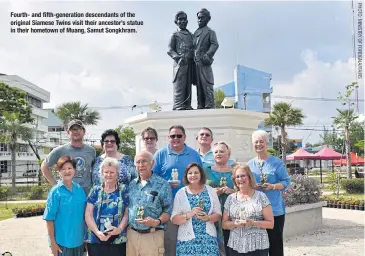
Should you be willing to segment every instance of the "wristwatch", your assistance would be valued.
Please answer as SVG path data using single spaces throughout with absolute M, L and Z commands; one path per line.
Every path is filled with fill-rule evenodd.
M 156 219 L 160 222 L 159 223 L 157 226 L 161 225 L 162 223 L 161 219 L 160 218 Z
M 273 186 L 272 190 L 275 190 L 276 188 L 276 184 L 273 184 Z
M 190 219 L 188 217 L 186 213 L 185 215 L 185 219 L 186 221 Z

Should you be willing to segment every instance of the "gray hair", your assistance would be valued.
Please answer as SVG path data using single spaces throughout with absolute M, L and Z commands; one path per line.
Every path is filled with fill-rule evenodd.
M 252 141 L 253 143 L 255 139 L 259 137 L 261 137 L 265 139 L 268 144 L 269 142 L 269 135 L 266 131 L 262 130 L 257 130 L 253 132 L 252 137 Z
M 108 166 L 110 166 L 115 167 L 117 176 L 117 182 L 119 179 L 121 166 L 119 161 L 117 159 L 110 157 L 106 157 L 102 162 L 100 165 L 99 169 L 100 175 L 100 179 L 102 184 L 104 182 L 103 173 L 103 169 Z
M 139 153 L 135 155 L 134 162 L 135 164 L 136 157 L 141 155 L 144 154 L 148 156 L 148 159 L 150 162 L 154 160 L 154 157 L 150 152 L 146 151 L 143 151 L 139 152 Z

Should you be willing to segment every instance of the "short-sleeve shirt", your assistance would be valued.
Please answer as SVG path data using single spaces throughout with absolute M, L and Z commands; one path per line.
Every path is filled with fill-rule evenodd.
M 57 163 L 58 159 L 64 156 L 69 156 L 76 159 L 76 171 L 74 176 L 73 181 L 81 186 L 84 190 L 87 195 L 92 185 L 91 176 L 91 168 L 94 160 L 96 156 L 96 152 L 94 148 L 86 144 L 81 147 L 74 147 L 70 143 L 63 145 L 56 148 L 51 151 L 46 158 L 45 161 L 50 168 Z
M 93 217 L 99 231 L 103 232 L 106 231 L 104 224 L 107 219 L 108 218 L 112 225 L 112 226 L 117 227 L 120 225 L 123 215 L 129 204 L 128 188 L 125 184 L 121 184 L 118 189 L 113 192 L 109 193 L 104 192 L 103 187 L 98 185 L 93 186 L 87 199 L 87 203 L 94 205 L 93 212 Z M 92 231 L 88 229 L 85 236 L 86 243 L 100 243 L 100 241 Z M 113 244 L 119 244 L 123 243 L 127 241 L 126 233 L 126 229 L 124 229 L 113 242 Z
M 267 175 L 267 182 L 271 184 L 281 183 L 285 189 L 281 190 L 276 189 L 274 190 L 267 190 L 263 191 L 269 199 L 272 206 L 274 216 L 279 216 L 285 214 L 285 205 L 282 193 L 290 184 L 290 177 L 284 164 L 282 160 L 274 156 L 269 156 L 268 160 L 264 160 L 261 164 L 255 158 L 250 160 L 247 164 L 250 168 L 252 172 L 257 183 L 261 183 L 261 172 Z
M 254 226 L 248 226 L 250 227 L 233 228 L 230 232 L 229 240 L 227 246 L 231 248 L 239 253 L 246 253 L 258 250 L 263 250 L 269 248 L 269 244 L 268 235 L 266 229 L 260 227 Z M 270 203 L 266 195 L 259 191 L 255 191 L 255 192 L 250 200 L 241 200 L 237 198 L 237 193 L 234 193 L 228 196 L 224 206 L 225 211 L 227 212 L 231 221 L 236 221 L 234 220 L 240 219 L 240 210 L 243 208 L 247 218 L 257 221 L 264 220 L 263 213 L 263 208 L 267 207 Z
M 120 164 L 120 168 L 119 181 L 118 179 L 119 184 L 129 184 L 131 180 L 132 180 L 138 176 L 137 173 L 133 160 L 128 155 L 124 155 L 123 157 L 119 159 Z M 100 166 L 102 162 L 105 158 L 101 156 L 100 156 L 95 159 L 95 162 L 92 169 L 92 180 L 94 185 L 101 185 L 100 172 Z
M 145 230 L 150 228 L 145 225 L 136 223 L 135 219 L 137 218 L 137 208 L 143 205 L 144 209 L 144 218 L 149 217 L 154 219 L 158 219 L 162 213 L 166 213 L 171 215 L 173 202 L 171 188 L 167 181 L 160 177 L 155 174 L 153 174 L 144 186 L 139 178 L 134 179 L 129 186 L 130 201 L 129 208 L 129 225 L 136 229 L 141 230 Z M 157 227 L 166 229 L 166 224 L 162 224 Z
M 184 149 L 181 153 L 177 153 L 173 151 L 170 145 L 157 151 L 155 154 L 154 159 L 155 163 L 153 167 L 153 172 L 167 181 L 172 180 L 171 176 L 172 170 L 176 168 L 178 171 L 178 178 L 180 181 L 180 185 L 176 188 L 172 188 L 173 198 L 180 188 L 184 187 L 183 180 L 183 176 L 186 168 L 189 164 L 193 162 L 197 163 L 201 166 L 203 166 L 200 156 L 198 152 L 192 148 L 184 144 Z
M 197 151 L 199 154 L 203 163 L 203 168 L 205 169 L 209 167 L 214 166 L 216 163 L 214 157 L 214 155 L 212 149 L 209 150 L 204 156 L 200 153 L 200 149 L 197 149 Z M 232 159 L 228 159 L 227 165 L 231 166 L 236 162 Z
M 69 248 L 75 248 L 82 245 L 85 231 L 84 215 L 86 202 L 86 196 L 81 186 L 73 182 L 71 191 L 60 181 L 56 186 L 52 187 L 49 193 L 43 217 L 44 220 L 50 221 L 54 221 L 55 239 L 57 244 Z

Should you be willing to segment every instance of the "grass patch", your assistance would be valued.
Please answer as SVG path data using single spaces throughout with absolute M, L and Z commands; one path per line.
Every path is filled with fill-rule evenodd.
M 339 197 L 345 199 L 363 200 L 364 200 L 364 194 L 350 194 L 346 193 L 344 194 L 340 194 Z M 327 198 L 329 200 L 334 200 L 338 199 L 337 195 L 335 194 L 331 195 L 326 195 L 325 198 Z
M 20 208 L 29 206 L 44 205 L 46 204 L 42 203 L 18 203 L 20 204 L 14 203 L 8 203 L 6 209 L 6 203 L 4 202 L 0 202 L 0 221 L 3 220 L 10 218 L 11 218 L 15 215 L 14 214 L 12 211 L 12 209 L 16 208 Z

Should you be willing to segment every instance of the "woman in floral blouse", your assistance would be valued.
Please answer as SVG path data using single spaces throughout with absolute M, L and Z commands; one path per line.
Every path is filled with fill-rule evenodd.
M 87 200 L 87 204 L 85 214 L 85 218 L 88 228 L 85 239 L 87 244 L 88 252 L 88 256 L 102 256 L 106 255 L 111 256 L 121 256 L 126 255 L 126 243 L 127 239 L 126 234 L 126 227 L 128 223 L 128 206 L 129 202 L 127 185 L 123 184 L 118 185 L 117 181 L 119 176 L 120 166 L 119 161 L 114 158 L 105 158 L 100 167 L 100 171 L 103 183 L 100 185 L 95 185 L 91 190 Z

